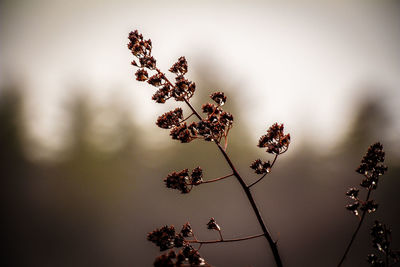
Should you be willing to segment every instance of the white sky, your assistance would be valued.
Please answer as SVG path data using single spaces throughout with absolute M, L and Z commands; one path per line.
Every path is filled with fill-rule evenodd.
M 58 129 L 62 128 L 65 98 L 71 93 L 70 86 L 82 84 L 91 90 L 91 96 L 99 101 L 116 96 L 134 107 L 135 114 L 141 117 L 143 122 L 153 123 L 155 115 L 166 109 L 149 100 L 153 90 L 147 86 L 139 86 L 133 77 L 133 69 L 129 64 L 132 58 L 126 47 L 128 32 L 136 28 L 153 41 L 153 52 L 161 69 L 166 70 L 180 56 L 185 55 L 191 65 L 196 65 L 193 61 L 201 59 L 231 84 L 236 82 L 240 89 L 237 93 L 244 101 L 245 110 L 251 119 L 250 126 L 258 130 L 254 133 L 259 136 L 268 124 L 276 121 L 285 123 L 290 131 L 298 138 L 314 137 L 324 145 L 339 138 L 351 120 L 353 101 L 362 97 L 366 85 L 372 84 L 382 91 L 370 89 L 368 94 L 384 94 L 388 96 L 387 108 L 394 114 L 400 114 L 400 4 L 388 1 L 322 1 L 318 2 L 304 1 L 283 2 L 241 1 L 64 1 L 43 0 L 39 1 L 6 1 L 1 4 L 0 33 L 1 83 L 14 79 L 29 87 L 29 115 L 33 132 L 43 137 L 51 136 L 55 143 Z M 400 120 L 397 115 L 396 131 L 400 132 Z M 229 96 L 229 92 L 223 88 L 217 88 L 223 91 Z

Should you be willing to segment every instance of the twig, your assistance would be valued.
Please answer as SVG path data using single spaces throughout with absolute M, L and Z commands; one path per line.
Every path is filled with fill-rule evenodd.
M 257 238 L 265 235 L 263 234 L 257 234 L 259 235 L 254 235 L 241 238 L 227 239 L 222 239 L 222 236 L 220 240 L 201 241 L 199 240 L 188 240 L 189 243 L 207 244 L 218 243 L 222 243 L 233 242 L 247 240 Z
M 247 186 L 249 188 L 253 186 L 262 180 L 269 172 L 266 173 L 260 178 L 254 182 Z M 273 166 L 274 165 L 279 154 L 276 154 L 272 163 L 270 167 L 271 170 Z
M 233 173 L 228 175 L 221 177 L 205 181 L 202 181 L 200 184 L 210 183 L 225 179 L 234 175 Z
M 367 210 L 365 209 L 362 214 L 361 218 L 355 231 L 353 234 L 351 239 L 338 265 L 338 267 L 340 267 L 343 263 L 353 243 L 364 220 Z M 369 199 L 371 194 L 372 188 L 371 186 L 368 190 L 368 193 L 365 202 L 368 202 Z

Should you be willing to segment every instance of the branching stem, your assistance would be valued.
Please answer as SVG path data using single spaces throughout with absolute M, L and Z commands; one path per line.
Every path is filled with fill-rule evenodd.
M 362 214 L 361 217 L 361 218 L 355 231 L 353 234 L 351 239 L 338 265 L 338 267 L 340 267 L 343 263 L 358 233 L 364 220 L 367 210 L 365 209 Z M 372 191 L 372 187 L 371 186 L 368 190 L 368 193 L 365 202 L 368 202 L 369 199 Z
M 258 208 L 250 191 L 243 179 L 239 174 L 230 159 L 225 150 L 219 143 L 217 140 L 213 140 L 229 165 L 233 172 L 233 174 L 237 179 L 242 188 L 246 195 L 250 203 L 265 237 L 267 240 L 272 251 L 277 267 L 283 267 L 282 262 L 279 253 L 278 249 L 277 244 L 272 238 L 270 233 L 267 228 Z M 183 98 L 185 102 L 199 120 L 203 120 L 201 116 L 189 102 L 186 98 Z M 173 88 L 174 86 L 162 72 L 156 67 L 156 71 L 160 74 L 162 74 L 166 82 Z M 228 241 L 223 241 L 226 242 Z
M 193 113 L 189 115 L 189 116 L 179 122 L 183 122 L 187 120 L 195 114 Z
M 225 179 L 234 175 L 233 173 L 228 175 L 221 177 L 205 181 L 202 181 L 200 184 L 210 183 Z
M 269 172 L 265 173 L 264 175 L 254 182 L 247 186 L 247 188 L 249 188 L 253 186 L 262 180 Z M 272 163 L 270 167 L 271 170 L 272 168 L 275 163 L 277 159 L 279 154 L 276 154 Z
M 246 240 L 257 238 L 265 235 L 263 234 L 257 234 L 259 235 L 254 235 L 241 238 L 227 239 L 222 239 L 222 236 L 220 240 L 211 240 L 207 241 L 193 240 L 188 240 L 189 243 L 206 244 L 221 243 L 234 242 Z

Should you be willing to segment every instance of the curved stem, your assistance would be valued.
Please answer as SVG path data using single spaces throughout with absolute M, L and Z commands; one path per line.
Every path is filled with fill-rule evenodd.
M 353 234 L 351 239 L 338 265 L 338 267 L 340 267 L 343 263 L 353 243 L 364 220 L 365 216 L 367 212 L 367 210 L 364 210 L 362 214 L 361 218 L 355 231 Z M 369 199 L 371 194 L 372 189 L 371 186 L 368 190 L 368 195 L 367 193 L 366 201 L 364 202 L 368 202 Z
M 385 252 L 384 250 L 385 256 L 385 267 L 389 267 L 389 251 L 390 251 L 389 247 L 390 246 L 386 247 Z M 390 242 L 388 242 L 388 229 L 387 229 L 385 224 L 382 226 L 384 227 L 385 241 L 389 243 L 387 244 L 390 244 Z
M 179 122 L 183 122 L 187 120 L 192 116 L 195 114 L 193 113 L 189 115 L 189 116 Z
M 265 224 L 252 195 L 249 188 L 246 185 L 244 181 L 236 170 L 228 155 L 226 154 L 225 150 L 221 147 L 219 143 L 216 143 L 216 144 L 226 160 L 228 164 L 231 168 L 233 171 L 235 176 L 239 182 L 247 197 L 250 203 L 258 221 L 264 233 L 264 235 L 268 242 L 271 249 L 277 266 L 279 267 L 283 266 L 282 263 L 277 246 L 276 242 L 274 242 Z
M 262 179 L 270 172 L 266 173 L 260 178 L 254 182 L 247 186 L 249 188 L 253 186 L 262 180 Z M 279 154 L 276 154 L 272 163 L 270 167 L 271 170 L 273 166 L 274 165 Z
M 247 186 L 249 188 L 253 186 L 262 180 L 268 173 L 265 173 L 265 174 L 254 182 Z
M 221 230 L 218 230 L 219 235 L 220 237 L 220 241 L 223 241 L 224 240 L 222 234 Z
M 200 184 L 210 183 L 225 179 L 234 175 L 233 173 L 222 177 L 221 177 L 209 180 L 201 182 Z
M 229 239 L 212 240 L 208 241 L 193 240 L 189 240 L 186 242 L 193 243 L 204 244 L 221 243 L 233 242 L 247 240 L 257 238 L 265 235 L 263 234 L 257 234 L 259 235 L 254 235 L 241 238 Z
M 277 244 L 272 238 L 265 224 L 257 206 L 251 193 L 249 189 L 244 181 L 237 171 L 226 152 L 221 146 L 218 141 L 214 141 L 220 151 L 223 155 L 228 164 L 232 170 L 234 175 L 237 179 L 242 188 L 246 195 L 250 203 L 258 221 L 261 228 L 264 234 L 263 234 L 267 240 L 272 251 L 277 267 L 283 267 L 282 262 L 279 253 L 278 249 Z M 189 102 L 186 98 L 183 98 L 185 102 L 199 120 L 203 120 L 201 116 Z M 164 78 L 168 84 L 172 87 L 174 87 L 167 77 L 163 74 Z M 157 68 L 156 71 L 159 73 L 163 73 Z

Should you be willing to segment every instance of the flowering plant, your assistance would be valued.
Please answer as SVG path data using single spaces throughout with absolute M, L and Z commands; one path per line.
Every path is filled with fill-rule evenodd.
M 180 102 L 184 102 L 192 112 L 185 116 L 182 108 L 176 108 L 159 116 L 156 122 L 157 127 L 169 130 L 171 138 L 182 143 L 189 143 L 197 140 L 209 142 L 213 142 L 231 169 L 231 172 L 218 178 L 204 179 L 205 175 L 203 169 L 199 166 L 190 171 L 187 168 L 169 173 L 163 180 L 167 188 L 178 190 L 181 194 L 189 194 L 193 188 L 203 184 L 217 182 L 231 177 L 235 177 L 245 194 L 261 229 L 260 233 L 239 238 L 227 239 L 223 237 L 222 229 L 212 216 L 206 224 L 207 228 L 218 233 L 219 238 L 215 240 L 198 240 L 189 222 L 185 223 L 179 231 L 173 226 L 164 226 L 147 234 L 147 239 L 159 247 L 160 251 L 169 251 L 155 258 L 154 266 L 210 266 L 199 253 L 202 246 L 206 244 L 242 241 L 262 237 L 266 239 L 274 257 L 276 266 L 282 266 L 282 261 L 278 249 L 277 243 L 272 237 L 254 200 L 251 188 L 265 178 L 271 171 L 279 156 L 287 152 L 291 141 L 290 134 L 284 134 L 284 125 L 275 123 L 267 129 L 266 134 L 260 137 L 257 146 L 273 156 L 272 161 L 268 160 L 256 159 L 250 164 L 250 168 L 260 177 L 254 181 L 247 184 L 241 176 L 227 153 L 228 135 L 233 126 L 234 120 L 233 115 L 222 108 L 228 97 L 222 92 L 218 91 L 211 94 L 210 98 L 214 103 L 206 103 L 201 106 L 201 113 L 189 102 L 196 92 L 196 84 L 185 77 L 188 70 L 188 64 L 185 57 L 181 57 L 173 64 L 169 70 L 175 77 L 174 81 L 169 79 L 157 66 L 157 62 L 152 53 L 152 41 L 144 39 L 142 35 L 136 30 L 129 33 L 129 38 L 128 48 L 135 58 L 131 63 L 137 69 L 135 73 L 136 80 L 147 83 L 155 87 L 156 91 L 152 97 L 155 102 L 163 104 L 170 99 Z M 379 177 L 387 171 L 387 167 L 383 163 L 385 155 L 383 147 L 379 142 L 371 145 L 356 171 L 365 177 L 360 185 L 367 190 L 366 199 L 361 201 L 358 188 L 350 188 L 345 195 L 355 201 L 345 207 L 361 219 L 340 261 L 338 266 L 342 265 L 361 226 L 367 213 L 373 213 L 379 206 L 370 198 L 373 190 L 377 189 Z M 390 229 L 377 221 L 372 229 L 374 247 L 385 255 L 385 260 L 374 254 L 369 254 L 367 260 L 373 266 L 389 266 L 389 259 L 396 263 L 400 258 L 400 252 L 390 249 Z

